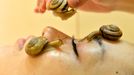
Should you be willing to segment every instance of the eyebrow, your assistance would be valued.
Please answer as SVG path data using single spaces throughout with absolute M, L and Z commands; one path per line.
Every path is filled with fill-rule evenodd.
M 103 43 L 102 42 L 102 36 L 98 36 L 93 39 L 97 42 L 98 42 L 98 43 L 101 48 L 101 50 L 103 55 L 103 57 L 106 51 Z
M 103 43 L 102 42 L 102 36 L 97 36 L 94 38 L 98 43 L 102 48 Z
M 74 52 L 78 58 L 78 53 L 76 45 L 77 44 L 73 41 L 75 41 L 74 37 L 72 40 L 72 44 Z

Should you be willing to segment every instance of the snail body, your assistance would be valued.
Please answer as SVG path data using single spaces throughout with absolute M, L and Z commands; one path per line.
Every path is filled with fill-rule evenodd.
M 95 37 L 100 35 L 99 31 L 95 31 L 91 33 L 83 39 L 80 41 L 82 41 L 86 39 L 89 41 L 90 41 L 95 38 Z

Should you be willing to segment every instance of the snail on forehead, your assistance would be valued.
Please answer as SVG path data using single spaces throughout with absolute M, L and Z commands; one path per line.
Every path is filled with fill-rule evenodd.
M 109 40 L 117 40 L 121 38 L 122 34 L 122 32 L 119 27 L 118 27 L 114 25 L 104 25 L 100 27 L 100 30 L 99 30 L 103 37 Z
M 65 20 L 69 18 L 75 14 L 76 12 L 77 11 L 72 8 L 68 6 L 68 4 L 67 0 L 52 0 L 49 2 L 49 5 L 48 3 L 46 7 L 48 10 L 52 10 L 54 15 L 59 17 L 63 20 Z
M 122 32 L 119 27 L 118 27 L 114 25 L 104 25 L 100 27 L 99 31 L 95 31 L 91 33 L 83 39 L 81 41 L 85 39 L 88 39 L 86 40 L 90 41 L 96 37 L 99 36 L 103 37 L 105 39 L 113 41 L 116 41 L 120 39 L 122 35 Z

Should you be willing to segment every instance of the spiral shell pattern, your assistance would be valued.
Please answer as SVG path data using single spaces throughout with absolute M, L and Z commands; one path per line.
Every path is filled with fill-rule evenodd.
M 110 40 L 117 40 L 122 36 L 122 32 L 119 27 L 118 27 L 114 25 L 104 25 L 100 27 L 100 33 L 102 34 L 103 38 Z
M 63 0 L 51 0 L 49 4 L 49 8 L 52 9 L 58 8 L 61 4 L 62 4 Z
M 55 12 L 64 12 L 68 11 L 68 4 L 67 0 L 51 0 L 47 7 L 47 9 L 55 10 Z
M 25 52 L 29 55 L 31 56 L 35 56 L 39 54 L 40 54 L 43 49 L 43 48 L 48 42 L 48 40 L 44 37 L 35 37 L 31 39 L 27 44 L 25 48 Z

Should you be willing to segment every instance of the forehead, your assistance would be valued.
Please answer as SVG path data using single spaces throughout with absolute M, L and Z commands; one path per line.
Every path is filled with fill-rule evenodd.
M 126 75 L 133 75 L 134 71 L 134 63 L 133 65 L 134 61 L 134 46 L 128 43 L 124 42 L 113 43 L 105 40 L 102 41 L 103 45 L 105 51 L 103 57 L 100 59 L 99 60 L 95 65 L 93 65 L 92 69 L 93 69 L 92 71 L 93 75 L 110 75 L 108 74 L 113 75 L 117 74 Z
M 134 62 L 133 57 L 134 59 L 134 45 L 131 44 L 123 41 L 115 42 L 116 43 L 113 42 L 103 41 L 105 51 L 105 55 L 104 55 L 106 59 L 107 60 L 108 60 L 115 63 L 115 64 L 118 63 L 118 65 L 122 65 L 120 66 L 125 65 L 127 65 L 126 68 L 127 66 L 130 67 L 129 65 L 132 65 Z M 133 66 L 130 66 L 134 68 L 134 64 Z

